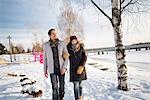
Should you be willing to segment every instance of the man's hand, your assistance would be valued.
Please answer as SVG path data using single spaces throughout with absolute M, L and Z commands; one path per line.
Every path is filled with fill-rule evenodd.
M 67 70 L 68 69 L 62 68 L 60 69 L 61 75 L 64 75 Z
M 48 72 L 47 71 L 44 73 L 46 78 L 48 78 Z

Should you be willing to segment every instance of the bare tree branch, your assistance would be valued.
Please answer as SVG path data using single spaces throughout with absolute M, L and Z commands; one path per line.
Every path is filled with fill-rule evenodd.
M 125 0 L 122 0 L 121 3 L 122 4 L 123 4 Z
M 138 2 L 138 0 L 137 0 L 133 2 L 133 0 L 130 0 L 123 8 L 122 6 L 121 13 L 127 8 L 125 7 L 127 7 L 132 4 L 134 4 Z M 124 1 L 125 1 L 126 0 L 124 0 Z
M 110 21 L 113 26 L 113 21 L 112 20 L 101 8 L 92 0 L 91 1 L 94 5 L 94 6 L 98 7 L 96 8 L 100 10 L 103 15 L 104 13 L 104 17 L 105 15 Z
M 122 7 L 121 11 L 122 13 L 124 9 L 131 4 L 133 0 L 130 0 L 124 7 Z M 124 1 L 125 1 L 126 0 L 124 0 Z
M 127 7 L 123 9 L 120 10 L 123 11 L 121 12 L 122 13 L 122 12 L 126 12 L 126 13 L 133 13 L 136 14 L 136 13 L 139 14 L 139 13 L 150 13 L 150 1 L 147 0 L 134 0 L 128 5 L 128 10 Z M 125 0 L 126 1 L 126 0 Z M 129 1 L 130 1 L 130 0 Z M 123 4 L 122 5 L 123 5 Z M 125 5 L 125 4 L 124 4 Z M 127 4 L 126 5 L 127 5 Z M 130 5 L 131 5 L 131 6 Z M 125 7 L 125 6 L 124 6 Z M 129 6 L 130 6 L 130 7 Z
M 58 27 L 62 33 L 65 33 L 62 35 L 62 39 L 63 37 L 66 43 L 67 42 L 68 44 L 69 40 L 69 37 L 72 35 L 76 35 L 83 39 L 84 39 L 84 28 L 83 30 L 84 25 L 84 21 L 82 17 L 83 16 L 78 14 L 80 13 L 75 9 L 72 7 L 71 2 L 68 2 L 68 0 L 65 1 L 65 0 L 63 1 L 63 5 L 60 9 L 60 15 L 58 17 Z

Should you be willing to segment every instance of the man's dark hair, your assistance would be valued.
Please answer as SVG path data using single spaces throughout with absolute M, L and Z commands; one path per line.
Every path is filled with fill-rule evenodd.
M 56 29 L 51 29 L 48 31 L 48 35 L 51 35 L 51 32 Z

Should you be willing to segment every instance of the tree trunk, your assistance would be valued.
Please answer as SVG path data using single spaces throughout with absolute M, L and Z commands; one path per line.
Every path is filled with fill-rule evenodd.
M 114 32 L 115 47 L 116 59 L 117 66 L 118 70 L 118 89 L 126 91 L 128 90 L 127 81 L 127 67 L 125 63 L 125 49 L 123 45 L 122 40 L 123 34 L 121 28 L 122 30 L 121 23 L 121 14 L 120 7 L 121 9 L 120 3 L 121 5 L 120 0 L 112 0 L 112 22 L 113 22 L 112 24 Z

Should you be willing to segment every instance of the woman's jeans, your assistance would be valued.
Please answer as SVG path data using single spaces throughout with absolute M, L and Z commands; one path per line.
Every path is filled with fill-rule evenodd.
M 80 98 L 81 95 L 82 97 L 82 86 L 81 81 L 79 82 L 80 81 L 76 81 L 72 83 L 75 85 L 74 86 L 74 90 L 75 100 Z
M 53 95 L 52 95 L 52 100 L 59 100 L 64 97 L 64 94 L 65 94 L 65 87 L 64 86 L 65 85 L 65 74 L 64 75 L 50 74 L 51 82 L 52 83 L 52 90 L 54 91 L 52 93 Z M 58 79 L 59 79 L 59 84 L 58 84 Z M 58 87 L 59 87 L 59 90 Z M 60 85 L 58 86 L 58 85 Z

